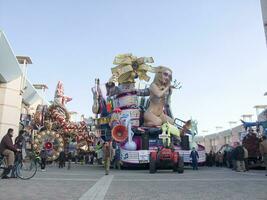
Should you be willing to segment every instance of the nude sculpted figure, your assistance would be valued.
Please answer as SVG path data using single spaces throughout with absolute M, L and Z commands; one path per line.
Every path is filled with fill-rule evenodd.
M 171 117 L 167 116 L 164 112 L 164 106 L 166 103 L 166 101 L 170 94 L 171 90 L 174 87 L 171 85 L 172 77 L 172 70 L 166 67 L 160 66 L 157 68 L 157 72 L 155 76 L 154 80 L 150 86 L 149 91 L 150 89 L 150 102 L 149 106 L 147 110 L 144 114 L 144 125 L 147 126 L 161 126 L 163 123 L 168 122 L 172 124 L 174 123 L 174 121 Z

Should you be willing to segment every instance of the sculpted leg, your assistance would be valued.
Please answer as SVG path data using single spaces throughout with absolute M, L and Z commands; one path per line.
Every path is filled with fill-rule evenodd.
M 174 123 L 174 119 L 173 119 L 168 116 L 164 114 L 163 113 L 160 117 L 163 122 L 164 123 L 168 122 L 173 125 Z
M 145 112 L 144 117 L 144 125 L 147 126 L 160 126 L 164 123 L 163 122 L 160 117 L 159 117 L 155 115 L 151 112 Z

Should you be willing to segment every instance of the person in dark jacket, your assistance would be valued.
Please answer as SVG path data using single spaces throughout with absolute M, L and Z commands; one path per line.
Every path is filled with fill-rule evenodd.
M 16 148 L 21 150 L 21 152 L 24 151 L 21 149 L 25 148 L 25 140 L 24 135 L 25 131 L 20 129 L 19 134 L 15 139 L 15 146 Z M 14 163 L 15 163 L 13 167 L 11 172 L 11 176 L 9 177 L 13 178 L 17 178 L 16 169 L 16 163 L 20 162 L 23 158 L 22 157 L 22 153 L 16 153 L 18 154 L 15 155 L 15 159 Z
M 23 144 L 25 140 L 23 135 L 25 131 L 24 130 L 20 130 L 18 135 L 15 139 L 15 145 L 18 149 L 22 149 L 23 145 Z
M 58 162 L 59 160 L 59 168 L 61 168 L 65 167 L 65 158 L 66 160 L 65 156 L 66 158 L 65 153 L 64 151 L 61 151 L 59 155 Z
M 232 165 L 232 170 L 236 170 L 237 168 L 237 163 L 236 165 L 237 161 L 237 151 L 235 147 L 231 152 L 231 156 L 229 157 L 231 157 Z
M 4 170 L 1 176 L 2 179 L 6 179 L 10 177 L 6 176 L 8 175 L 14 164 L 14 152 L 20 151 L 20 149 L 17 149 L 13 144 L 12 138 L 14 133 L 14 130 L 10 128 L 9 128 L 6 135 L 2 138 L 0 145 L 0 154 L 4 155 L 7 159 L 7 166 L 9 166 L 5 169 Z
M 40 153 L 41 163 L 41 170 L 44 171 L 45 171 L 47 157 L 47 153 L 45 149 L 46 148 L 43 148 Z
M 190 152 L 190 157 L 192 160 L 192 164 L 193 170 L 198 170 L 198 161 L 199 157 L 198 153 L 193 146 L 191 153 Z

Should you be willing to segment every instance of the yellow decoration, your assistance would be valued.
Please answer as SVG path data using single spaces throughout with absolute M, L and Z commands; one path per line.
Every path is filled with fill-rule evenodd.
M 154 61 L 152 57 L 141 57 L 139 58 L 130 54 L 120 54 L 115 57 L 113 64 L 117 65 L 118 66 L 111 68 L 112 73 L 112 77 L 109 81 L 119 82 L 120 84 L 125 83 L 134 83 L 134 79 L 138 78 L 141 80 L 149 81 L 150 77 L 145 73 L 150 72 L 155 72 L 155 68 L 150 65 L 146 64 L 149 63 L 153 63 Z

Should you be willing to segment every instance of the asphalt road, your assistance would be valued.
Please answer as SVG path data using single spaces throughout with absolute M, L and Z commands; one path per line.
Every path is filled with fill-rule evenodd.
M 224 199 L 239 200 L 267 200 L 267 177 L 264 170 L 252 170 L 248 172 L 235 172 L 227 168 L 205 167 L 201 167 L 197 172 L 189 168 L 185 170 L 184 174 L 180 174 L 166 170 L 162 170 L 155 174 L 149 174 L 147 170 L 111 170 L 110 175 L 105 176 L 103 167 L 99 166 L 74 165 L 71 170 L 63 169 L 59 169 L 55 166 L 48 166 L 46 172 L 38 171 L 35 177 L 29 180 L 12 179 L 6 180 L 0 179 L 0 200 L 83 200 L 92 199 L 99 200 L 103 199 L 108 200 L 147 200 L 151 199 L 160 200 L 174 200 L 178 199 L 187 200 L 220 200 Z

